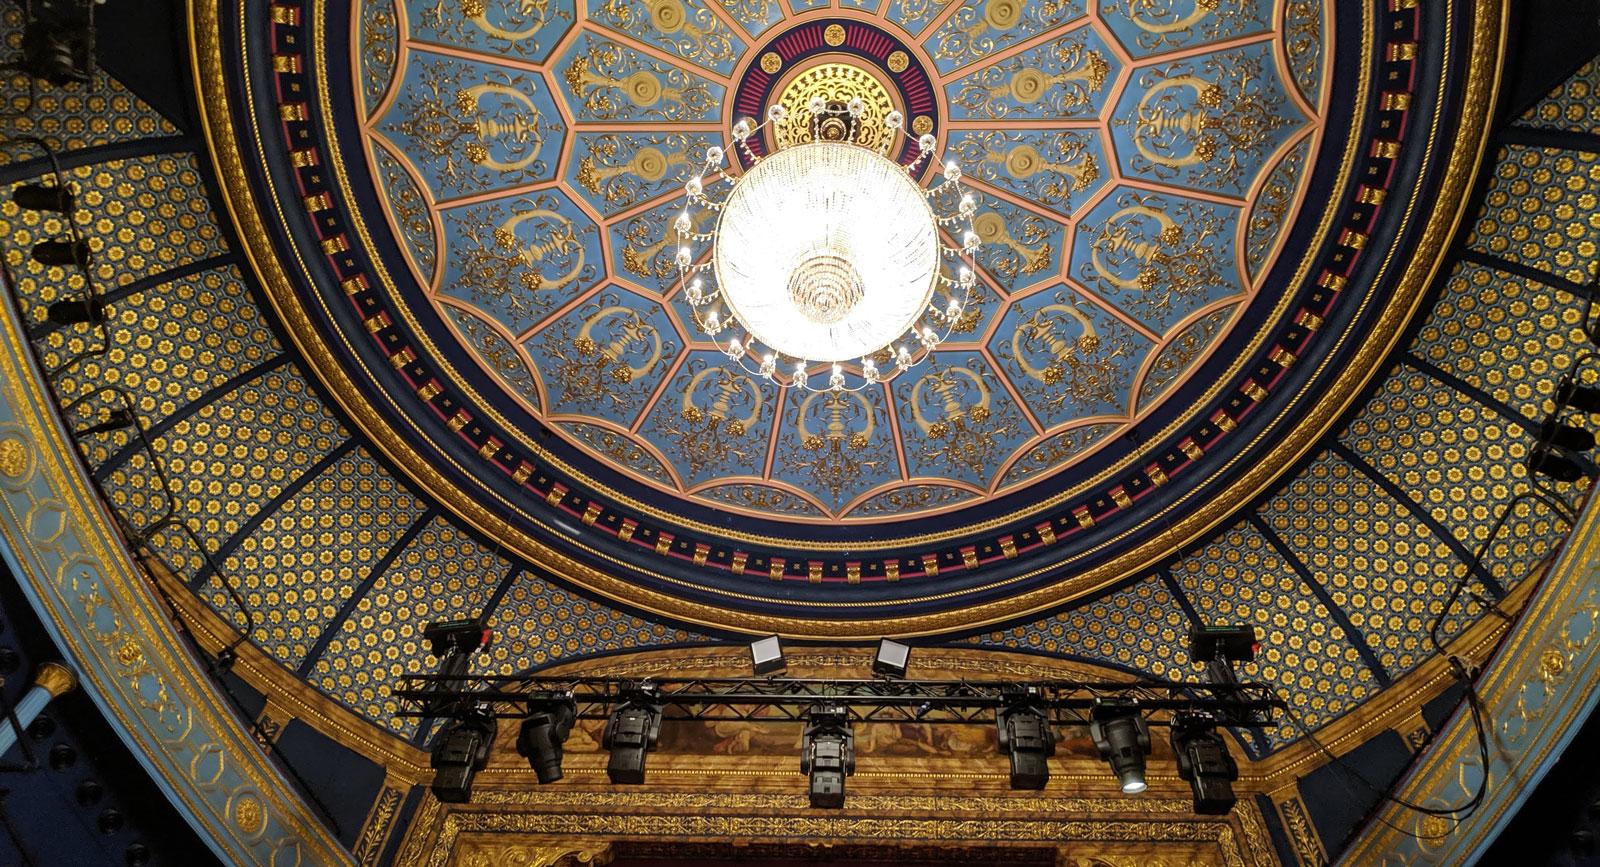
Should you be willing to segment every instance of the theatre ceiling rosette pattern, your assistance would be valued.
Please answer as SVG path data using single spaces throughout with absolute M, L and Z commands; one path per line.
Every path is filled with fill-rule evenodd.
M 228 101 L 253 153 L 224 184 L 242 205 L 270 207 L 283 224 L 244 240 L 278 251 L 266 287 L 338 404 L 426 491 L 516 552 L 589 590 L 695 624 L 819 636 L 948 631 L 1036 612 L 1124 579 L 1237 508 L 1328 426 L 1402 327 L 1465 188 L 1473 131 L 1456 129 L 1446 111 L 1474 71 L 1459 50 L 1475 21 L 1464 10 L 1399 2 L 1348 11 L 1307 3 L 842 3 L 374 3 L 342 9 L 286 4 L 240 12 L 241 61 L 272 84 Z M 981 295 L 935 361 L 855 396 L 765 386 L 724 365 L 675 286 L 667 234 L 689 165 L 739 118 L 820 96 L 903 114 L 912 133 L 934 135 L 941 157 L 962 164 L 979 200 Z M 1419 261 L 1379 254 L 1398 239 L 1418 244 Z

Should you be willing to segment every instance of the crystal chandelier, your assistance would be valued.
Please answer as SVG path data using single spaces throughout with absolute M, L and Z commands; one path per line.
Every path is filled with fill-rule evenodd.
M 781 104 L 770 107 L 764 124 L 744 117 L 733 126 L 732 137 L 750 167 L 737 177 L 726 172 L 724 148 L 708 148 L 700 172 L 685 183 L 687 204 L 674 222 L 681 289 L 699 327 L 729 359 L 753 375 L 802 390 L 812 389 L 812 367 L 828 363 L 826 391 L 861 391 L 912 367 L 931 355 L 975 301 L 976 199 L 961 187 L 961 169 L 953 161 L 943 166 L 943 181 L 923 189 L 915 178 L 934 157 L 936 138 L 927 133 L 917 138 L 915 159 L 905 166 L 888 157 L 905 134 L 903 114 L 890 111 L 880 149 L 857 145 L 865 103 L 858 98 L 841 105 L 816 96 L 807 107 L 808 118 L 792 118 Z M 811 136 L 773 136 L 800 142 L 760 158 L 750 144 L 765 128 L 805 122 Z M 711 231 L 696 231 L 712 215 L 716 220 Z M 726 186 L 726 196 L 713 199 L 713 187 Z M 957 244 L 945 244 L 945 233 L 957 238 Z

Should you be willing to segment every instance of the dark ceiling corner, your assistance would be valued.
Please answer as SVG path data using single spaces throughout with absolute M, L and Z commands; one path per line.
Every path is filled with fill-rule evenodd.
M 1511 29 L 1505 62 L 1505 76 L 1502 83 L 1502 104 L 1507 118 L 1520 117 L 1550 92 L 1569 78 L 1600 50 L 1600 0 L 1512 0 L 1510 21 Z
M 197 128 L 191 106 L 185 4 L 180 0 L 109 0 L 96 8 L 97 61 L 108 74 L 186 133 Z

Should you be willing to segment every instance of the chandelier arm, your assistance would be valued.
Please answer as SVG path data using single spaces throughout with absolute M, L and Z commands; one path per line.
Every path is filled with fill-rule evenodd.
M 721 238 L 718 230 L 699 232 L 688 230 L 689 207 L 697 206 L 713 213 L 724 212 L 743 177 L 768 157 L 758 156 L 750 141 L 788 118 L 781 106 L 773 106 L 759 125 L 749 118 L 740 119 L 733 129 L 734 145 L 748 163 L 738 176 L 731 174 L 722 148 L 709 148 L 700 174 L 686 182 L 684 189 L 688 202 L 679 223 L 679 287 L 689 304 L 692 320 L 714 347 L 747 374 L 799 391 L 857 393 L 890 381 L 929 360 L 938 346 L 948 341 L 965 312 L 982 300 L 976 292 L 975 255 L 981 243 L 974 230 L 975 199 L 963 193 L 960 168 L 954 161 L 945 164 L 942 182 L 921 188 L 935 231 L 954 231 L 965 222 L 959 247 L 936 243 L 938 267 L 931 290 L 949 301 L 943 309 L 931 298 L 906 335 L 862 357 L 847 376 L 843 362 L 834 362 L 825 387 L 813 387 L 809 361 L 789 357 L 766 344 L 729 308 L 726 319 L 721 318 L 726 301 L 720 287 L 709 292 L 702 291 L 699 276 L 714 270 L 714 261 L 695 261 L 705 254 L 690 247 L 715 246 Z M 935 138 L 926 133 L 916 139 L 918 149 L 910 162 L 899 165 L 912 176 L 935 161 Z M 891 131 L 879 156 L 900 145 L 900 137 L 911 138 L 898 111 L 885 120 Z M 731 186 L 721 201 L 710 198 L 708 188 L 724 180 Z M 847 119 L 850 142 L 857 138 L 859 117 L 853 112 Z M 880 372 L 873 359 L 885 353 L 893 364 Z M 744 336 L 721 341 L 717 336 L 730 329 Z M 752 364 L 759 345 L 766 350 L 758 368 Z M 822 121 L 821 115 L 814 108 L 810 116 L 813 127 Z M 778 370 L 779 363 L 793 364 L 786 375 Z M 822 113 L 840 115 L 836 107 Z

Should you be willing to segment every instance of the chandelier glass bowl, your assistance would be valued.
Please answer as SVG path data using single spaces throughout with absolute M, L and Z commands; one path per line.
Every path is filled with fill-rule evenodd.
M 737 176 L 725 171 L 726 151 L 716 146 L 707 150 L 700 173 L 685 182 L 686 206 L 674 221 L 681 288 L 698 327 L 732 360 L 748 372 L 778 384 L 808 389 L 813 366 L 827 363 L 826 389 L 851 392 L 869 387 L 925 360 L 947 337 L 975 300 L 976 200 L 961 186 L 961 170 L 953 163 L 943 166 L 942 181 L 924 188 L 915 179 L 934 155 L 936 137 L 922 134 L 916 141 L 915 158 L 906 166 L 889 158 L 903 133 L 903 115 L 892 111 L 884 121 L 890 132 L 881 151 L 855 143 L 864 106 L 858 99 L 842 105 L 816 98 L 809 105 L 809 118 L 791 118 L 782 106 L 773 106 L 762 125 L 743 118 L 731 133 L 749 168 Z M 773 136 L 774 140 L 801 140 L 762 158 L 750 144 L 767 126 L 809 124 L 810 136 Z M 727 187 L 724 197 L 713 197 L 718 186 Z

